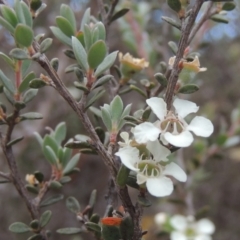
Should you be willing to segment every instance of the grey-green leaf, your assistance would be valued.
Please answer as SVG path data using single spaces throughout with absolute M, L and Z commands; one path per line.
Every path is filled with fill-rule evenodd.
M 179 89 L 178 93 L 186 94 L 190 94 L 195 92 L 199 90 L 199 87 L 197 85 L 193 84 L 188 84 L 184 86 Z
M 99 76 L 111 67 L 114 63 L 116 59 L 118 52 L 119 51 L 116 51 L 106 56 L 102 63 L 98 66 L 94 74 L 97 78 Z
M 107 52 L 107 48 L 105 42 L 103 40 L 99 40 L 93 44 L 89 50 L 88 55 L 88 62 L 91 69 L 95 69 L 96 68 L 101 64 L 105 57 Z
M 87 60 L 87 54 L 84 48 L 80 42 L 76 37 L 72 37 L 72 45 L 74 54 L 79 65 L 83 68 L 85 72 L 88 72 L 89 68 L 89 66 Z
M 65 175 L 72 171 L 76 166 L 79 160 L 80 154 L 79 152 L 78 154 L 74 155 L 69 161 L 63 171 L 63 175 Z
M 28 88 L 28 86 L 29 82 L 35 78 L 35 74 L 34 72 L 30 72 L 30 74 L 29 72 L 27 76 L 25 76 L 25 77 L 22 81 L 18 89 L 19 92 L 21 93 L 27 90 Z
M 46 211 L 41 215 L 40 220 L 40 226 L 42 227 L 46 226 L 49 222 L 51 218 L 52 214 L 53 213 L 49 210 Z
M 73 234 L 81 233 L 82 232 L 81 228 L 77 228 L 69 227 L 70 228 L 65 228 L 59 229 L 58 228 L 57 233 L 62 234 L 70 235 Z
M 62 32 L 67 36 L 70 37 L 75 35 L 75 33 L 73 27 L 67 19 L 61 16 L 57 16 L 59 17 L 56 17 L 56 21 L 57 25 Z
M 58 27 L 51 26 L 50 28 L 55 37 L 60 41 L 65 44 L 71 47 L 72 47 L 72 45 L 71 38 L 70 38 L 63 33 Z
M 31 231 L 31 228 L 25 224 L 21 222 L 16 222 L 14 223 L 9 226 L 9 230 L 12 232 L 17 233 L 23 233 Z
M 18 24 L 14 32 L 14 37 L 17 43 L 21 45 L 22 46 L 27 47 L 31 46 L 33 39 L 34 36 L 33 33 L 32 29 L 30 27 L 23 24 Z
M 18 48 L 15 48 L 11 50 L 9 54 L 10 56 L 16 59 L 21 60 L 28 59 L 29 57 L 26 51 L 22 49 Z
M 117 123 L 122 119 L 120 118 L 122 114 L 123 110 L 123 103 L 121 98 L 117 95 L 117 97 L 116 95 L 110 104 L 111 110 L 111 112 L 112 122 Z
M 26 91 L 23 97 L 23 102 L 26 103 L 30 101 L 37 95 L 38 91 L 38 89 L 28 89 L 30 90 Z
M 76 21 L 74 13 L 71 8 L 67 5 L 66 4 L 62 4 L 60 10 L 60 15 L 67 19 L 71 25 L 74 30 L 75 32 L 76 30 Z
M 15 92 L 15 88 L 12 82 L 9 78 L 7 78 L 5 74 L 0 70 L 0 79 L 5 87 L 10 93 L 14 94 Z
M 69 210 L 74 213 L 78 213 L 80 210 L 80 205 L 77 199 L 73 197 L 68 197 L 66 201 L 66 205 Z
M 55 195 L 51 197 L 50 197 L 43 201 L 40 205 L 40 207 L 43 207 L 54 204 L 55 203 L 56 203 L 64 198 L 65 197 L 61 194 L 57 195 Z
M 66 126 L 66 123 L 64 122 L 59 123 L 57 126 L 56 125 L 54 136 L 55 140 L 59 145 L 66 137 L 67 130 Z
M 40 53 L 44 53 L 51 47 L 53 39 L 49 38 L 47 38 L 43 40 L 40 45 L 40 50 L 39 48 Z

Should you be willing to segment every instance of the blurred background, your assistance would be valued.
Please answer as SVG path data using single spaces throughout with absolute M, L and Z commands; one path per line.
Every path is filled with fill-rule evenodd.
M 192 196 L 195 212 L 201 212 L 215 223 L 216 231 L 213 236 L 213 240 L 240 240 L 240 234 L 240 154 L 239 133 L 236 129 L 239 125 L 240 92 L 239 87 L 240 52 L 240 28 L 239 1 L 235 0 L 237 7 L 233 11 L 227 12 L 228 24 L 214 22 L 210 20 L 205 23 L 190 45 L 190 52 L 200 52 L 200 65 L 209 69 L 205 72 L 193 75 L 184 71 L 179 78 L 182 83 L 194 83 L 200 86 L 200 91 L 190 95 L 181 95 L 180 97 L 194 101 L 201 107 L 198 114 L 204 115 L 213 121 L 215 128 L 214 134 L 207 140 L 197 139 L 194 145 L 188 149 L 178 151 L 175 155 L 177 161 L 184 162 L 188 169 L 192 174 L 191 186 L 176 185 L 176 189 L 190 189 Z M 169 41 L 177 42 L 181 33 L 163 21 L 160 17 L 165 16 L 176 18 L 175 13 L 169 9 L 165 1 L 157 0 L 150 1 L 121 1 L 117 9 L 131 6 L 131 11 L 122 19 L 113 23 L 108 30 L 109 51 L 119 50 L 124 53 L 129 52 L 136 57 L 145 58 L 150 62 L 150 67 L 144 72 L 135 77 L 134 80 L 147 79 L 154 81 L 153 75 L 160 70 L 160 61 L 168 62 L 169 57 L 174 55 L 168 45 Z M 64 100 L 52 88 L 42 88 L 28 107 L 27 111 L 39 112 L 45 117 L 41 120 L 35 121 L 25 121 L 19 124 L 13 133 L 13 137 L 24 136 L 24 140 L 17 144 L 13 148 L 22 177 L 37 170 L 44 172 L 47 179 L 50 175 L 50 167 L 44 158 L 40 148 L 34 136 L 33 132 L 39 132 L 42 136 L 47 133 L 45 126 L 53 128 L 62 121 L 66 122 L 68 129 L 67 140 L 77 134 L 82 134 L 86 133 L 77 117 Z M 52 232 L 52 239 L 68 239 L 72 240 L 91 239 L 91 235 L 87 234 L 79 236 L 62 236 L 55 231 L 60 228 L 80 226 L 75 217 L 65 206 L 65 200 L 69 196 L 73 196 L 78 199 L 83 209 L 87 205 L 92 190 L 97 189 L 97 204 L 94 211 L 103 216 L 107 203 L 106 196 L 108 192 L 109 179 L 107 170 L 102 161 L 97 156 L 82 154 L 79 163 L 80 173 L 72 175 L 72 181 L 64 186 L 62 190 L 48 192 L 49 196 L 55 193 L 63 192 L 65 196 L 64 200 L 44 209 L 49 209 L 53 211 L 53 217 L 48 227 Z M 45 0 L 47 7 L 34 22 L 34 34 L 45 33 L 45 37 L 52 37 L 54 42 L 51 48 L 47 53 L 49 59 L 60 58 L 59 76 L 74 94 L 78 95 L 78 90 L 73 88 L 73 82 L 77 79 L 73 73 L 65 74 L 65 67 L 74 62 L 66 57 L 63 52 L 67 47 L 62 44 L 54 37 L 49 28 L 56 25 L 55 18 L 59 13 L 60 5 L 64 3 L 69 4 L 74 11 L 80 28 L 81 18 L 86 8 L 90 6 L 92 15 L 98 17 L 99 7 L 96 0 L 53 0 L 49 1 Z M 26 207 L 14 187 L 10 184 L 0 184 L 0 239 L 28 239 L 28 234 L 18 235 L 9 232 L 8 228 L 11 223 L 18 221 L 29 223 L 30 219 Z M 143 225 L 143 230 L 150 230 L 145 239 L 168 239 L 156 236 L 160 229 L 154 222 L 154 215 L 159 212 L 189 214 L 187 205 L 173 200 L 179 198 L 177 191 L 168 198 L 156 198 L 149 196 L 153 204 L 144 210 Z M 133 103 L 132 111 L 144 107 L 144 100 L 136 91 L 123 95 L 124 104 Z M 13 39 L 4 29 L 0 28 L 1 51 L 8 54 L 14 44 Z M 227 133 L 235 143 L 228 146 L 216 144 L 219 137 Z M 0 58 L 0 68 L 7 76 L 11 77 L 11 71 Z M 0 170 L 8 173 L 8 167 L 1 152 L 0 163 Z M 45 72 L 36 63 L 32 63 L 31 68 L 38 75 Z M 99 100 L 95 107 L 100 106 L 109 101 L 108 95 Z M 1 93 L 0 101 L 7 105 L 10 112 L 11 108 Z M 137 193 L 134 189 L 130 189 L 130 194 L 134 199 Z M 115 205 L 116 210 L 122 203 L 116 200 Z M 1 132 L 6 131 L 1 125 Z M 142 88 L 141 83 L 136 84 Z

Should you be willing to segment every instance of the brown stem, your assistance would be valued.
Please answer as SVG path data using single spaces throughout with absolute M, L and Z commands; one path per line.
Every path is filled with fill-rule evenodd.
M 197 0 L 190 15 L 188 20 L 186 20 L 183 24 L 182 30 L 182 34 L 178 45 L 178 50 L 171 74 L 168 80 L 168 84 L 165 97 L 165 100 L 167 104 L 167 109 L 170 110 L 171 108 L 173 95 L 174 95 L 175 86 L 176 86 L 179 74 L 181 70 L 181 68 L 179 68 L 179 63 L 181 60 L 184 54 L 185 49 L 188 45 L 188 41 L 190 33 L 198 13 L 204 1 L 205 0 Z
M 115 182 L 117 171 L 114 165 L 114 156 L 110 155 L 104 145 L 103 145 L 95 131 L 93 126 L 84 110 L 85 97 L 84 96 L 78 104 L 75 99 L 71 95 L 66 88 L 56 72 L 52 67 L 49 61 L 45 55 L 41 55 L 36 61 L 41 65 L 44 70 L 48 73 L 55 85 L 55 88 L 58 92 L 66 101 L 74 111 L 75 111 L 83 125 L 88 132 L 91 139 L 98 153 L 102 158 L 103 161 L 107 167 L 110 173 L 113 177 Z M 140 222 L 141 218 L 139 216 L 140 211 L 141 207 L 137 206 L 137 208 L 134 207 L 130 198 L 127 187 L 121 188 L 117 186 L 116 181 L 115 184 L 117 187 L 119 196 L 126 211 L 128 211 L 132 218 L 135 224 L 137 224 L 136 228 L 139 232 L 134 235 L 139 235 L 141 231 Z M 39 46 L 35 41 L 33 45 L 35 49 L 38 52 Z M 141 239 L 139 238 L 133 238 L 136 239 Z
M 215 11 L 211 12 L 211 10 L 214 4 L 214 2 L 209 2 L 207 8 L 207 10 L 205 11 L 203 15 L 199 21 L 193 28 L 189 37 L 188 41 L 188 45 L 189 45 L 195 36 L 196 34 L 202 26 L 204 23 L 206 21 L 213 15 L 217 13 L 217 11 Z
M 0 132 L 0 137 L 1 145 L 2 149 L 7 161 L 11 174 L 11 178 L 12 182 L 20 195 L 24 201 L 30 213 L 32 219 L 37 219 L 39 214 L 37 209 L 33 203 L 32 205 L 31 199 L 30 199 L 20 176 L 12 150 L 12 148 L 6 146 L 8 141 L 7 142 L 7 138 L 4 138 Z

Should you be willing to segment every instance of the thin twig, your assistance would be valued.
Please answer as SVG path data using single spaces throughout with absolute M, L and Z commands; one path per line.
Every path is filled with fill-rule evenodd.
M 11 183 L 12 180 L 11 175 L 8 173 L 0 172 L 0 177 L 4 178 L 10 181 Z
M 206 10 L 203 15 L 199 21 L 193 28 L 189 37 L 188 41 L 188 45 L 189 45 L 195 36 L 196 34 L 202 26 L 204 23 L 206 21 L 213 15 L 217 13 L 217 10 L 212 12 L 211 11 L 212 7 L 214 6 L 214 2 L 212 1 L 210 2 L 209 2 Z
M 171 74 L 168 80 L 168 84 L 165 97 L 165 100 L 167 104 L 167 109 L 170 110 L 171 108 L 173 95 L 174 95 L 175 86 L 176 86 L 179 74 L 181 70 L 181 68 L 179 68 L 179 63 L 181 60 L 183 56 L 185 50 L 188 45 L 188 41 L 189 35 L 194 23 L 200 9 L 204 1 L 205 0 L 197 0 L 195 4 L 193 9 L 190 15 L 188 20 L 185 20 L 185 23 L 183 23 L 183 29 L 181 37 L 179 43 L 178 47 L 178 51 L 176 55 L 176 57 Z

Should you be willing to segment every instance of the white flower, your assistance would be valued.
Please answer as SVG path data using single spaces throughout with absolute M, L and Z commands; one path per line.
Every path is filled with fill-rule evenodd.
M 156 123 L 145 122 L 139 125 L 134 128 L 133 132 L 135 139 L 138 143 L 145 143 L 149 141 L 156 141 L 161 133 L 160 140 L 165 144 L 169 143 L 177 147 L 186 147 L 190 145 L 193 141 L 193 135 L 189 132 L 191 131 L 198 136 L 204 137 L 208 137 L 212 134 L 213 130 L 213 125 L 210 120 L 203 117 L 199 116 L 194 117 L 189 125 L 184 119 L 188 114 L 197 112 L 199 108 L 195 103 L 185 100 L 179 99 L 175 99 L 173 103 L 175 110 L 175 114 L 171 111 L 167 111 L 166 104 L 162 98 L 154 97 L 146 100 L 147 104 L 150 106 L 152 110 L 159 119 Z
M 120 134 L 121 138 L 125 141 L 123 142 L 118 142 L 119 146 L 121 147 L 125 147 L 130 146 L 130 145 L 132 141 L 129 137 L 129 133 L 127 132 L 121 132 Z
M 170 223 L 175 230 L 171 233 L 170 238 L 172 240 L 210 240 L 213 238 L 209 235 L 211 235 L 215 232 L 215 227 L 213 223 L 208 219 L 202 219 L 198 221 L 195 221 L 194 217 L 190 216 L 186 217 L 181 215 L 175 215 L 170 219 Z
M 115 155 L 119 156 L 123 164 L 128 168 L 133 171 L 137 172 L 137 184 L 141 185 L 145 184 L 150 194 L 155 196 L 160 197 L 166 196 L 171 194 L 173 190 L 173 185 L 172 181 L 168 176 L 172 176 L 178 180 L 184 182 L 186 181 L 187 177 L 184 171 L 176 164 L 172 162 L 166 165 L 166 161 L 168 161 L 167 157 L 170 153 L 170 151 L 159 143 L 159 141 L 155 141 L 147 143 L 147 148 L 153 156 L 153 158 L 142 159 L 139 150 L 135 147 L 128 146 L 119 149 L 119 150 Z M 162 163 L 165 162 L 165 164 Z
M 166 223 L 168 219 L 168 215 L 166 213 L 160 212 L 161 213 L 157 213 L 154 217 L 154 220 L 157 225 L 160 226 L 161 226 Z

